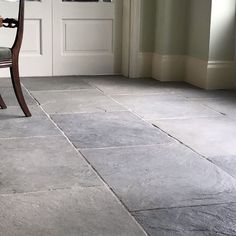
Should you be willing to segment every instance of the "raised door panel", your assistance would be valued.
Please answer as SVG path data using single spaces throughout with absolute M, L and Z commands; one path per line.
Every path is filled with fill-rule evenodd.
M 120 42 L 121 38 L 120 29 L 117 25 L 117 20 L 122 16 L 116 13 L 119 5 L 123 3 L 121 1 L 103 2 L 63 2 L 59 0 L 54 0 L 53 19 L 53 35 L 54 39 L 53 52 L 53 75 L 89 75 L 112 74 L 120 72 L 120 59 L 119 55 L 120 51 Z

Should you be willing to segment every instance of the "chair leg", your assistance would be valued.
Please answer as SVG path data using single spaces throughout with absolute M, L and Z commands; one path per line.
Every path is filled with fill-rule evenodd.
M 0 106 L 2 109 L 6 109 L 7 107 L 3 99 L 2 98 L 1 94 L 0 96 Z
M 20 106 L 26 117 L 31 117 L 31 114 L 25 101 L 22 90 L 20 81 L 19 74 L 18 63 L 13 63 L 13 66 L 11 67 L 10 68 L 11 77 L 14 90 L 16 97 Z

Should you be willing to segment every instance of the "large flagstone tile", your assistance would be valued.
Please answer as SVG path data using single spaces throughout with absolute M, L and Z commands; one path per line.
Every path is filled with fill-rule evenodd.
M 102 183 L 97 176 L 84 160 L 81 155 L 79 155 L 64 137 L 59 136 L 55 137 L 28 138 L 18 139 L 0 139 L 0 194 L 2 193 L 29 192 L 62 188 L 66 188 L 74 186 L 89 186 L 102 185 Z
M 125 108 L 114 101 L 110 98 L 107 97 L 100 92 L 96 90 L 82 90 L 78 91 L 66 91 L 50 92 L 46 91 L 46 92 L 41 91 L 33 92 L 33 96 L 37 99 L 45 111 L 50 114 L 61 113 L 83 113 L 100 112 L 119 111 L 126 110 Z
M 40 136 L 50 136 L 61 135 L 61 133 L 51 121 L 47 118 L 45 114 L 41 113 L 41 111 L 37 112 L 33 112 L 33 116 L 29 118 L 24 116 L 23 115 L 19 108 L 15 107 L 12 109 L 8 108 L 7 110 L 1 110 L 0 108 L 0 139 L 3 138 L 10 138 Z
M 57 124 L 65 133 L 72 142 L 77 148 L 85 148 L 108 147 L 120 146 L 141 145 L 150 144 L 165 143 L 171 140 L 168 136 L 158 129 L 155 128 L 149 124 L 141 120 L 129 112 L 110 112 L 106 113 L 77 114 L 57 115 L 52 115 L 52 118 Z
M 0 196 L 0 235 L 9 236 L 95 236 L 143 236 L 147 235 L 117 200 L 113 197 L 112 193 L 102 186 L 98 188 L 74 188 L 70 190 L 62 190 L 24 194 L 4 195 Z
M 5 77 L 4 78 L 0 78 L 0 88 L 12 87 L 12 83 L 10 77 L 9 78 Z
M 0 109 L 0 121 L 4 120 L 8 120 L 8 121 L 13 119 L 20 118 L 26 118 L 20 106 L 9 106 L 11 107 L 7 107 L 7 109 Z M 32 116 L 37 117 L 42 117 L 44 118 L 48 116 L 42 111 L 39 106 L 35 105 L 29 105 L 28 107 L 32 115 Z
M 84 79 L 85 82 L 89 82 L 91 85 L 95 86 L 104 92 L 108 94 L 139 94 L 162 93 L 171 93 L 169 92 L 175 93 L 174 89 L 184 88 L 188 88 L 190 86 L 185 83 L 178 82 L 178 83 L 174 82 L 170 83 L 162 83 L 154 79 L 148 78 L 136 78 L 134 79 L 130 78 L 126 78 L 122 76 L 101 76 L 99 77 L 88 77 Z
M 236 95 L 235 91 L 233 90 L 207 90 L 198 88 L 193 86 L 194 87 L 185 88 L 181 88 L 176 91 L 177 92 L 181 95 L 187 98 L 192 99 L 222 99 L 226 98 L 235 97 Z
M 216 110 L 214 111 L 220 112 L 226 115 L 231 117 L 236 118 L 236 96 L 226 97 L 225 97 L 214 99 L 210 99 L 200 100 L 201 103 L 210 108 Z
M 113 98 L 123 105 L 136 113 L 145 119 L 162 119 L 179 118 L 200 117 L 219 116 L 219 113 L 205 106 L 198 102 L 189 101 L 183 97 L 179 96 L 175 94 L 157 94 L 153 95 L 137 95 L 113 96 Z
M 123 148 L 93 149 L 82 150 L 83 154 L 102 177 L 115 192 L 123 202 L 131 211 L 167 207 L 174 207 L 221 203 L 234 201 L 236 196 L 236 180 L 225 172 L 213 164 L 179 143 L 175 142 L 174 143 L 164 144 L 153 146 L 144 146 Z
M 235 120 L 226 118 L 222 116 L 221 118 L 217 117 L 213 118 L 200 118 L 186 119 L 164 120 L 156 120 L 151 122 L 168 133 L 195 150 L 203 155 L 210 157 L 211 156 L 221 156 L 236 155 L 236 137 L 235 139 L 236 129 Z
M 79 77 L 73 76 L 63 76 L 59 77 L 42 77 L 26 78 L 22 78 L 21 80 L 25 86 L 25 87 L 31 91 L 35 91 L 60 90 L 73 90 L 88 89 L 92 89 L 91 85 L 90 85 L 84 81 Z
M 1 88 L 0 86 L 0 93 L 7 106 L 19 106 L 19 105 L 14 92 L 12 87 L 10 88 Z M 28 106 L 29 105 L 36 105 L 37 103 L 29 94 L 24 88 L 22 88 L 25 100 Z
M 232 176 L 236 178 L 236 155 L 230 155 L 226 156 L 211 156 L 207 158 L 212 161 L 215 164 L 228 173 Z
M 236 235 L 236 204 L 224 204 L 220 205 L 200 206 L 182 208 L 166 209 L 147 211 L 134 213 L 134 215 L 138 221 L 144 228 L 148 232 L 150 236 L 215 236 Z

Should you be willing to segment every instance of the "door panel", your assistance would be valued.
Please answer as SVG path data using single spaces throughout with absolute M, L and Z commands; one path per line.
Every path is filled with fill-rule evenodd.
M 25 20 L 24 35 L 23 42 L 20 55 L 20 76 L 45 76 L 52 75 L 52 19 L 51 15 L 52 11 L 52 7 L 51 0 L 31 1 L 26 1 L 25 12 Z M 4 18 L 9 17 L 16 18 L 18 14 L 18 3 L 8 2 L 0 2 L 1 13 Z M 1 46 L 11 47 L 13 43 L 16 31 L 15 29 L 7 29 L 1 28 L 0 33 L 1 42 Z M 5 76 L 9 76 L 9 69 L 5 69 L 1 71 L 1 77 Z
M 53 36 L 54 40 L 53 47 L 53 75 L 79 75 L 110 74 L 119 73 L 121 69 L 120 52 L 122 50 L 117 50 L 121 42 L 121 28 L 122 24 L 117 24 L 123 15 L 121 11 L 122 1 L 104 2 L 73 2 L 57 0 L 53 0 Z
M 42 0 L 40 1 L 30 1 L 26 2 L 25 17 L 25 25 L 24 38 L 21 53 L 21 68 L 20 66 L 22 76 L 47 76 L 52 75 L 52 16 L 51 18 L 52 10 L 52 5 L 50 0 Z

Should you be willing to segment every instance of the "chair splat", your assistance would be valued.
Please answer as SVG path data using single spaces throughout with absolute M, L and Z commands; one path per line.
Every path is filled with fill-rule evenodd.
M 16 19 L 10 18 L 5 18 L 4 20 L 3 18 L 2 24 L 3 22 L 3 27 L 8 28 L 17 28 L 18 26 L 18 21 Z

